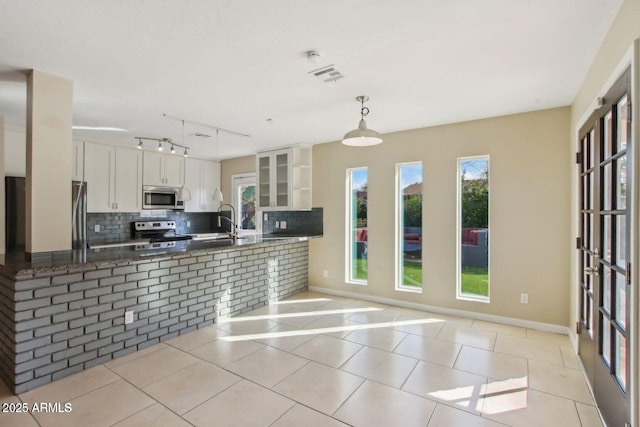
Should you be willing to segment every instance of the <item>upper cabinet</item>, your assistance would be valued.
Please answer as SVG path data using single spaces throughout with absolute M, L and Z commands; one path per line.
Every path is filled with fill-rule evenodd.
M 142 185 L 142 153 L 138 150 L 85 142 L 84 147 L 84 155 L 87 166 L 84 176 L 87 186 L 87 212 L 136 212 L 141 210 L 142 197 L 141 193 Z
M 215 188 L 220 186 L 220 169 L 218 163 L 199 159 L 187 158 L 185 162 L 186 173 L 185 176 L 185 186 L 189 191 L 191 196 L 190 200 L 185 202 L 185 212 L 212 212 L 217 211 L 218 206 L 214 206 L 213 195 Z
M 72 181 L 84 181 L 84 145 L 83 141 L 72 140 Z
M 294 147 L 285 149 L 259 153 L 256 158 L 257 184 L 257 197 L 258 209 L 263 210 L 311 210 L 311 147 Z
M 176 155 L 165 154 L 149 151 L 144 151 L 144 169 L 143 184 L 149 186 L 160 186 L 181 187 L 183 184 L 185 161 L 184 157 Z

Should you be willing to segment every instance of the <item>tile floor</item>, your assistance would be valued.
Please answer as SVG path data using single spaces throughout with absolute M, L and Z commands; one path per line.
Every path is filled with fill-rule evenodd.
M 602 426 L 568 337 L 475 320 L 440 315 L 314 293 L 304 293 L 283 301 L 168 341 L 14 397 L 0 382 L 0 402 L 71 402 L 71 413 L 0 414 L 0 426 L 244 426 L 450 426 Z

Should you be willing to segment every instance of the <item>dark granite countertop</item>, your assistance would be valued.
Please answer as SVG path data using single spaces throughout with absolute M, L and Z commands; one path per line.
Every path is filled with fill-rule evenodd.
M 167 258 L 175 255 L 202 252 L 208 252 L 238 248 L 242 248 L 254 245 L 264 245 L 290 243 L 305 241 L 322 236 L 318 235 L 278 234 L 249 235 L 240 237 L 235 242 L 231 239 L 215 240 L 184 240 L 175 242 L 175 248 L 149 249 L 142 250 L 133 246 L 113 247 L 97 249 L 75 250 L 30 254 L 24 252 L 0 255 L 0 269 L 3 273 L 18 277 L 36 277 L 41 275 L 62 274 L 69 272 L 85 270 L 102 266 L 106 264 L 116 264 L 160 258 Z

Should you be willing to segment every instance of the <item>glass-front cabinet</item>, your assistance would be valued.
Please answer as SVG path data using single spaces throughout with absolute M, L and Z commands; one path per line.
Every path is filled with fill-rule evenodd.
M 293 147 L 285 149 L 259 153 L 256 158 L 257 178 L 257 201 L 259 210 L 311 210 L 311 147 Z

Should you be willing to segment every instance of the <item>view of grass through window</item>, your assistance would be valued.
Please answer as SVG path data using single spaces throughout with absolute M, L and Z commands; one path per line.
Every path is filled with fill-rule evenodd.
M 397 218 L 398 234 L 398 273 L 397 284 L 399 288 L 422 288 L 422 203 L 423 199 L 422 182 L 422 166 L 421 162 L 397 164 L 397 183 L 398 213 Z
M 368 248 L 367 209 L 368 175 L 367 168 L 348 169 L 349 213 L 349 236 L 351 251 L 349 262 L 349 281 L 366 282 L 368 278 L 368 264 L 367 260 Z
M 489 157 L 459 159 L 459 196 L 460 208 L 459 217 L 460 261 L 458 283 L 458 292 L 459 296 L 484 297 L 489 297 L 489 178 Z

